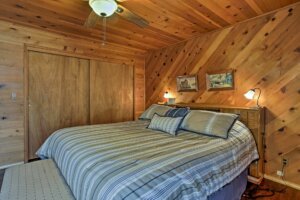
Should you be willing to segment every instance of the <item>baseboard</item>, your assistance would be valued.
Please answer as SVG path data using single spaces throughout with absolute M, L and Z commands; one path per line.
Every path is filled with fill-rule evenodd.
M 24 162 L 17 162 L 19 163 L 15 163 L 7 165 L 0 166 L 0 170 L 8 168 L 14 166 L 24 164 Z
M 248 181 L 255 184 L 259 185 L 262 181 L 263 180 L 263 176 L 262 176 L 259 178 L 253 177 L 248 175 Z
M 292 183 L 288 181 L 283 181 L 282 179 L 273 177 L 273 176 L 268 175 L 264 174 L 264 178 L 270 180 L 274 182 L 279 183 L 283 185 L 286 185 L 290 187 L 295 189 L 300 190 L 300 185 L 298 185 L 294 183 Z

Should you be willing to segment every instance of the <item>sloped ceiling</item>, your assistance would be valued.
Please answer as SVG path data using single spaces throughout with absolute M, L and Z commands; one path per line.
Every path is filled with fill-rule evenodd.
M 107 22 L 107 43 L 127 50 L 141 53 L 146 51 L 165 47 L 193 37 L 205 32 L 216 30 L 266 13 L 296 2 L 300 0 L 198 0 L 128 0 L 121 4 L 150 22 L 150 26 L 144 29 L 137 26 L 116 15 L 109 18 Z M 83 25 L 91 10 L 87 2 L 79 0 L 0 0 L 0 19 L 57 33 L 63 34 L 72 37 L 77 37 L 101 43 L 102 37 L 102 27 L 100 21 L 96 28 L 89 29 L 84 27 Z

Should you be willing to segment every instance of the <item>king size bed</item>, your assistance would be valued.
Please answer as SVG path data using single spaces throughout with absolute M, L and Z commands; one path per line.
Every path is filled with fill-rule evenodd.
M 76 199 L 81 200 L 115 200 L 122 199 L 126 200 L 141 199 L 154 200 L 159 199 L 163 200 L 168 199 L 221 199 L 229 195 L 231 199 L 238 199 L 244 190 L 247 179 L 247 169 L 251 162 L 259 158 L 255 141 L 249 129 L 236 119 L 228 131 L 226 138 L 209 136 L 185 129 L 177 130 L 175 135 L 164 132 L 155 128 L 151 128 L 152 121 L 143 119 L 135 121 L 109 124 L 84 126 L 61 129 L 52 134 L 41 147 L 37 153 L 40 158 L 54 160 L 61 173 Z M 184 116 L 179 123 L 188 123 Z M 151 115 L 157 114 L 159 110 L 153 110 Z

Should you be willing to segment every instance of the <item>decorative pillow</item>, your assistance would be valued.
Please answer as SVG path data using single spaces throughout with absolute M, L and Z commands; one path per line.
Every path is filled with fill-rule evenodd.
M 165 115 L 167 117 L 185 117 L 186 115 L 187 113 L 188 115 L 189 109 L 188 107 L 184 108 L 176 108 L 168 110 Z
M 170 134 L 175 136 L 179 128 L 180 124 L 182 121 L 183 117 L 177 117 L 173 118 L 171 117 L 159 116 L 159 115 L 155 113 L 148 127 L 149 129 L 158 130 L 169 133 Z
M 192 111 L 188 113 L 186 117 L 184 119 L 181 125 L 181 129 L 206 135 L 216 137 L 218 137 L 226 139 L 228 138 L 228 134 L 230 130 L 239 116 L 235 114 L 225 113 L 221 113 L 208 111 L 198 110 L 192 110 Z
M 144 112 L 140 117 L 139 119 L 142 119 L 151 120 L 154 114 L 157 113 L 159 115 L 164 116 L 167 111 L 173 108 L 168 106 L 162 105 L 154 104 L 152 105 L 145 111 Z

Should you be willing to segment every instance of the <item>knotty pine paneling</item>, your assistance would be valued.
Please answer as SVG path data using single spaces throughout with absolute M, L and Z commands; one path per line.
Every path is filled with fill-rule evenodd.
M 23 46 L 19 45 L 11 44 L 0 42 L 0 166 L 7 165 L 24 161 L 24 115 L 23 100 L 24 96 L 23 87 Z M 14 100 L 11 99 L 11 94 L 16 93 L 16 99 Z
M 134 13 L 149 21 L 149 27 L 142 28 L 130 22 L 116 14 L 107 18 L 107 41 L 110 45 L 131 50 L 151 50 L 168 46 L 209 31 L 217 30 L 260 15 L 294 3 L 299 2 L 299 0 L 129 0 L 119 3 Z M 27 26 L 65 35 L 69 37 L 75 37 L 99 43 L 102 39 L 103 32 L 101 18 L 95 28 L 85 28 L 83 25 L 91 10 L 87 1 L 79 0 L 36 0 L 32 1 L 16 0 L 0 0 L 0 19 Z
M 300 4 L 296 4 L 258 18 L 217 31 L 205 34 L 170 47 L 154 51 L 150 51 L 146 59 L 146 107 L 163 99 L 163 92 L 168 91 L 176 98 L 176 102 L 214 104 L 244 106 L 255 106 L 255 101 L 250 101 L 244 98 L 243 94 L 251 88 L 258 87 L 262 89 L 260 104 L 266 107 L 266 133 L 265 174 L 269 178 L 280 182 L 280 177 L 276 176 L 276 171 L 281 169 L 281 158 L 287 158 L 289 162 L 286 168 L 285 179 L 291 185 L 300 189 L 300 136 L 299 132 L 300 114 L 300 22 Z M 206 91 L 205 72 L 232 68 L 235 73 L 235 89 L 226 91 Z M 185 74 L 198 74 L 199 92 L 176 92 L 176 77 Z
M 95 60 L 117 63 L 124 63 L 134 67 L 134 113 L 135 117 L 139 116 L 144 110 L 144 98 L 145 94 L 144 89 L 144 62 L 145 64 L 144 52 L 127 49 L 108 44 L 102 47 L 101 43 L 64 35 L 56 34 L 49 32 L 26 27 L 3 21 L 0 21 L 0 102 L 0 168 L 6 165 L 24 161 L 24 154 L 27 155 L 24 151 L 24 141 L 27 137 L 24 131 L 28 128 L 26 123 L 24 123 L 24 113 L 25 107 L 24 90 L 23 86 L 27 83 L 23 72 L 25 65 L 26 49 L 37 51 Z M 17 91 L 17 101 L 13 102 L 10 97 L 12 91 Z

